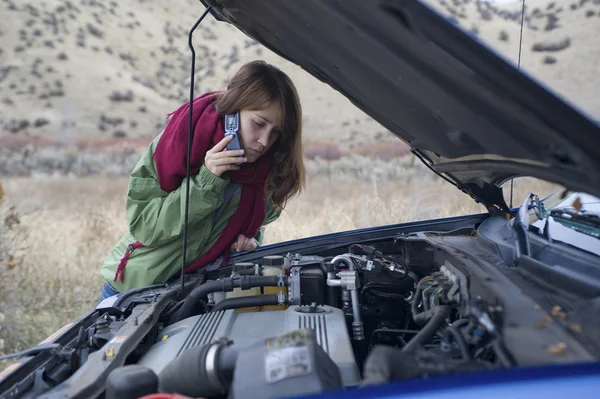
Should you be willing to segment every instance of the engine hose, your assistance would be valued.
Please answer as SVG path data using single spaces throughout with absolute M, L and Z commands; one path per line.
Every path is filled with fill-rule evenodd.
M 423 324 L 420 319 L 423 318 L 419 316 L 419 313 L 418 306 L 421 299 L 422 288 L 421 285 L 418 285 L 417 289 L 413 297 L 413 300 L 411 304 L 411 312 L 412 316 L 416 323 L 421 324 Z
M 499 362 L 504 368 L 508 368 L 512 367 L 515 363 L 512 359 L 510 355 L 506 350 L 502 342 L 497 338 L 492 346 L 494 354 Z
M 406 301 L 406 299 L 404 295 L 394 292 L 386 292 L 378 291 L 377 288 L 382 289 L 389 288 L 398 291 L 400 287 L 396 284 L 392 283 L 374 282 L 369 282 L 363 286 L 360 295 L 360 299 L 361 303 L 365 303 L 366 299 L 366 293 L 370 292 L 375 296 L 382 298 L 399 299 Z
M 428 340 L 436 333 L 450 313 L 450 308 L 446 306 L 438 306 L 433 309 L 429 312 L 433 312 L 433 315 L 427 324 L 415 335 L 403 349 L 404 352 L 409 352 L 414 350 L 419 347 Z
M 363 387 L 371 385 L 378 385 L 399 380 L 405 380 L 419 378 L 429 378 L 434 376 L 451 374 L 465 372 L 477 371 L 491 368 L 489 364 L 476 361 L 459 361 L 446 359 L 443 355 L 439 357 L 431 357 L 431 354 L 424 356 L 417 352 L 407 353 L 397 348 L 383 345 L 376 345 L 370 352 L 364 364 L 363 371 L 363 379 L 359 385 Z
M 397 348 L 381 345 L 377 345 L 372 349 L 363 366 L 363 379 L 360 385 L 363 386 L 376 385 L 402 379 L 418 377 L 420 373 L 419 365 L 411 354 L 404 353 Z
M 232 309 L 261 306 L 276 305 L 280 304 L 279 299 L 279 295 L 275 294 L 267 294 L 265 295 L 260 295 L 240 297 L 231 298 L 223 300 L 216 304 L 211 311 L 214 312 Z
M 227 342 L 219 342 L 206 345 L 190 348 L 167 364 L 159 374 L 159 390 L 164 393 L 176 393 L 193 397 L 213 397 L 223 395 L 229 391 L 238 350 Z
M 192 398 L 203 398 L 224 397 L 230 391 L 238 356 L 241 351 L 253 350 L 265 346 L 264 340 L 260 339 L 250 344 L 238 345 L 224 338 L 215 342 L 201 346 L 188 348 L 179 356 L 168 363 L 158 375 L 160 393 L 175 393 L 188 396 Z M 250 298 L 250 297 L 235 298 L 235 299 Z
M 334 307 L 339 307 L 339 300 L 341 289 L 340 287 L 331 286 L 327 285 L 327 305 Z M 336 271 L 335 267 L 332 263 L 328 262 L 325 275 L 328 279 L 335 278 Z
M 239 276 L 241 277 L 227 278 L 219 280 L 209 281 L 195 288 L 188 296 L 181 307 L 169 320 L 169 325 L 184 319 L 195 315 L 202 299 L 210 293 L 219 292 L 229 292 L 236 288 L 248 289 L 256 287 L 277 286 L 280 281 L 280 276 Z M 287 284 L 287 276 L 283 276 L 284 284 Z
M 465 340 L 463 336 L 459 330 L 453 326 L 448 326 L 444 332 L 443 340 L 447 343 L 451 343 L 451 340 L 454 339 L 458 346 L 461 354 L 464 360 L 472 360 L 472 357 Z

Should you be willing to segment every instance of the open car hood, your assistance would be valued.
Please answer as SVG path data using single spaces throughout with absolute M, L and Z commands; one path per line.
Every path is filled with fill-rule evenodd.
M 293 1 L 249 0 L 201 0 L 205 6 L 212 6 L 213 17 L 232 25 L 284 58 L 298 65 L 345 96 L 355 105 L 411 146 L 414 154 L 430 165 L 431 169 L 485 205 L 491 211 L 508 211 L 500 185 L 512 177 L 531 176 L 558 183 L 571 189 L 600 195 L 600 127 L 570 105 L 419 1 L 350 0 L 338 1 L 311 0 Z

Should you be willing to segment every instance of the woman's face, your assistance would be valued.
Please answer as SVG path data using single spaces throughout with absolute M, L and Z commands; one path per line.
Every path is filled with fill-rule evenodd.
M 267 152 L 280 135 L 281 129 L 281 110 L 279 104 L 275 103 L 264 109 L 258 110 L 252 110 L 242 109 L 240 112 L 240 133 L 245 153 L 244 155 L 249 163 L 255 162 L 260 156 Z

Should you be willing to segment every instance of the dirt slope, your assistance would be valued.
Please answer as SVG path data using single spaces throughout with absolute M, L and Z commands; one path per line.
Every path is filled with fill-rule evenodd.
M 0 136 L 22 137 L 39 136 L 69 144 L 79 138 L 124 136 L 148 140 L 160 132 L 167 114 L 188 98 L 189 71 L 191 54 L 187 44 L 187 32 L 204 8 L 197 1 L 185 0 L 160 1 L 156 0 L 115 1 L 103 0 L 0 0 Z M 600 0 L 575 0 L 561 1 L 527 0 L 523 46 L 522 65 L 525 70 L 574 102 L 596 118 L 600 120 L 600 103 L 598 79 L 600 68 Z M 227 24 L 215 22 L 210 15 L 199 28 L 194 37 L 197 56 L 197 92 L 223 88 L 231 74 L 245 62 L 259 58 L 275 63 L 292 76 L 300 91 L 305 112 L 306 141 L 320 140 L 334 141 L 346 149 L 362 142 L 388 138 L 390 133 L 358 110 L 337 92 L 313 78 L 299 68 L 275 55 Z M 427 0 L 426 2 L 476 35 L 513 62 L 517 59 L 521 0 L 496 5 L 466 0 Z
M 111 136 L 154 137 L 164 124 L 166 114 L 188 99 L 191 54 L 187 41 L 188 30 L 204 9 L 198 2 L 187 0 L 171 0 L 167 2 L 154 0 L 125 2 L 90 0 L 75 1 L 49 0 L 42 2 L 0 0 L 1 23 L 0 29 L 0 134 L 41 135 L 47 137 L 59 137 L 66 141 L 79 137 Z M 245 62 L 259 58 L 275 63 L 291 75 L 300 92 L 304 107 L 307 134 L 326 139 L 340 121 L 352 122 L 354 128 L 346 129 L 348 138 L 353 130 L 372 137 L 383 130 L 335 91 L 253 41 L 237 30 L 208 16 L 195 33 L 197 92 L 224 88 L 229 77 Z M 322 118 L 324 109 L 329 117 Z

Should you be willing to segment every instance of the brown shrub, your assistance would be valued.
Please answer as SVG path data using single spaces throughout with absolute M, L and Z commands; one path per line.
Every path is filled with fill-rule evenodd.
M 372 158 L 378 158 L 384 160 L 390 160 L 396 158 L 401 158 L 409 154 L 410 154 L 410 147 L 405 143 L 398 139 L 399 140 L 391 140 L 380 142 L 371 142 L 363 144 L 354 148 L 353 153 L 359 155 Z
M 336 144 L 328 142 L 322 141 L 315 141 L 305 144 L 304 145 L 304 156 L 309 159 L 315 159 L 319 158 L 327 160 L 337 160 L 344 156 L 344 153 Z
M 98 152 L 112 149 L 112 150 L 125 148 L 142 149 L 146 148 L 150 141 L 145 139 L 140 139 L 120 137 L 108 137 L 106 138 L 86 138 L 78 139 L 76 142 L 77 149 L 81 151 Z
M 24 136 L 20 136 L 12 135 L 10 136 L 0 136 L 0 149 L 14 150 L 18 150 L 29 145 L 32 145 L 36 147 L 44 147 L 57 146 L 58 142 L 52 139 L 40 137 Z

